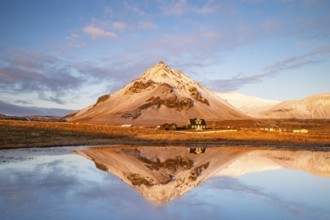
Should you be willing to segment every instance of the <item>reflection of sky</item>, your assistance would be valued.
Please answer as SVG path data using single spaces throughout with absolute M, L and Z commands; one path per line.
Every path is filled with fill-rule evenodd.
M 330 214 L 328 206 L 330 202 L 330 179 L 310 175 L 303 172 L 284 169 L 250 174 L 238 178 L 218 177 L 210 179 L 181 197 L 161 207 L 157 207 L 146 200 L 136 191 L 116 177 L 108 173 L 98 170 L 92 162 L 78 155 L 72 154 L 48 151 L 45 155 L 39 152 L 30 152 L 25 156 L 34 159 L 24 160 L 13 160 L 0 163 L 0 219 L 121 219 L 235 219 L 239 218 L 268 219 L 326 219 Z
M 316 177 L 299 171 L 283 170 L 270 171 L 246 175 L 238 178 L 220 177 L 214 178 L 202 185 L 202 191 L 207 191 L 209 196 L 209 200 L 211 204 L 220 203 L 223 210 L 223 214 L 230 219 L 235 206 L 238 212 L 234 214 L 250 219 L 253 215 L 253 219 L 328 219 L 330 212 L 328 205 L 330 198 L 330 190 L 329 179 Z

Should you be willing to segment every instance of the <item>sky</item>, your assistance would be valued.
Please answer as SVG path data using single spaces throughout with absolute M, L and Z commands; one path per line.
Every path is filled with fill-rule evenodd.
M 142 0 L 138 1 L 76 0 L 1 0 L 0 8 L 0 102 L 5 104 L 49 108 L 80 109 L 95 103 L 98 97 L 104 94 L 113 93 L 142 74 L 161 60 L 174 69 L 178 69 L 213 91 L 237 91 L 247 95 L 282 101 L 302 98 L 315 94 L 330 92 L 330 0 L 202 0 L 198 1 L 188 0 Z

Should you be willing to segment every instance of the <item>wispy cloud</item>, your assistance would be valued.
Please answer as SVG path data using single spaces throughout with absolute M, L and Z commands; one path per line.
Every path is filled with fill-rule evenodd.
M 31 107 L 32 103 L 24 101 L 25 100 L 16 100 L 15 103 L 23 104 L 25 105 L 29 105 L 31 106 L 27 106 L 17 105 L 5 102 L 0 100 L 0 114 L 11 115 L 18 116 L 39 115 L 45 115 L 60 116 L 64 116 L 74 111 L 74 110 L 63 109 L 49 108 Z
M 115 40 L 119 38 L 118 37 L 116 33 L 102 30 L 101 28 L 96 27 L 92 25 L 84 27 L 83 31 L 88 34 L 94 38 L 99 38 Z M 118 27 L 122 26 L 122 24 L 117 24 L 117 28 Z
M 304 54 L 296 56 L 294 56 L 278 61 L 275 63 L 271 65 L 264 68 L 263 70 L 267 75 L 271 74 L 276 73 L 290 69 L 294 69 L 302 67 L 306 65 L 317 63 L 325 61 L 323 56 L 329 54 L 330 54 L 330 46 L 325 46 L 323 47 L 322 47 Z
M 320 215 L 324 215 L 328 214 L 328 211 L 310 206 L 300 202 L 292 201 L 286 199 L 277 194 L 273 193 L 268 193 L 262 188 L 257 186 L 247 185 L 236 179 L 228 177 L 223 177 L 221 178 L 216 178 L 212 181 L 208 181 L 206 184 L 210 187 L 215 190 L 229 190 L 234 192 L 237 194 L 247 195 L 252 196 L 257 199 L 261 199 L 272 204 L 273 205 L 278 207 L 286 212 L 293 214 L 293 215 L 302 217 L 307 215 L 316 217 Z
M 45 100 L 54 102 L 62 105 L 64 102 L 61 97 L 65 96 L 66 91 L 67 92 L 73 91 L 83 83 L 83 79 L 70 72 L 70 69 L 66 63 L 53 57 L 45 56 L 38 54 L 30 54 L 26 56 L 19 54 L 19 57 L 12 56 L 7 58 L 4 64 L 0 68 L 0 91 L 3 93 L 11 93 L 16 94 L 21 92 L 24 93 L 30 92 L 38 94 L 39 98 Z
M 257 83 L 262 81 L 262 79 L 267 75 L 265 74 L 255 74 L 257 75 L 245 76 L 237 75 L 230 79 L 221 79 L 217 80 L 207 81 L 204 83 L 207 85 L 211 88 L 218 91 L 230 91 L 239 89 L 248 84 L 252 84 Z
M 113 29 L 122 30 L 122 29 L 126 29 L 127 28 L 127 24 L 125 22 L 121 21 L 115 21 L 117 22 L 113 22 L 112 25 Z
M 79 39 L 80 36 L 76 33 L 71 33 L 70 35 L 66 37 L 68 40 L 74 40 Z
M 72 96 L 76 90 L 81 88 L 93 78 L 89 73 L 85 72 L 78 68 L 76 63 L 65 61 L 56 57 L 36 52 L 11 51 L 9 52 L 4 52 L 0 57 L 0 92 L 4 94 L 26 94 L 30 93 L 37 94 L 40 99 L 53 102 L 60 104 L 64 104 L 69 96 Z
M 139 29 L 150 30 L 157 28 L 157 25 L 155 23 L 146 21 L 140 21 L 142 22 L 138 22 L 137 26 Z
M 251 84 L 262 82 L 263 79 L 267 77 L 272 76 L 275 74 L 279 74 L 287 70 L 296 69 L 300 68 L 305 66 L 327 61 L 326 55 L 330 54 L 330 46 L 324 46 L 306 53 L 299 55 L 286 58 L 264 68 L 263 67 L 262 73 L 248 76 L 244 76 L 241 74 L 237 75 L 230 79 L 222 79 L 209 81 L 205 82 L 209 87 L 215 90 L 222 91 L 227 91 L 236 90 L 245 86 Z
M 74 61 L 64 60 L 54 56 L 48 55 L 38 52 L 10 51 L 5 51 L 0 56 L 0 93 L 13 95 L 26 94 L 36 94 L 40 100 L 50 101 L 61 105 L 69 102 L 73 102 L 75 98 L 80 98 L 87 95 L 80 92 L 86 87 L 98 85 L 100 92 L 108 93 L 115 91 L 145 71 L 149 67 L 156 64 L 156 60 L 153 59 L 147 60 L 141 57 L 133 62 L 135 58 L 128 54 L 122 57 L 108 57 L 101 62 L 83 61 Z M 94 99 L 101 94 L 95 93 Z M 105 91 L 101 91 L 104 87 L 108 89 Z
M 131 3 L 129 3 L 125 1 L 124 3 L 124 7 L 127 8 L 125 9 L 136 14 L 140 16 L 144 16 L 145 15 L 145 11 L 143 10 L 139 7 L 138 6 Z
M 28 105 L 32 105 L 34 103 L 24 100 L 19 99 L 14 101 L 14 102 L 18 104 Z
M 173 0 L 171 1 L 159 1 L 161 10 L 164 15 L 171 16 L 173 15 L 180 16 L 186 13 L 191 13 L 201 15 L 210 14 L 214 13 L 220 8 L 220 4 L 213 2 L 215 1 L 208 1 L 201 6 L 198 6 L 190 4 L 187 0 Z

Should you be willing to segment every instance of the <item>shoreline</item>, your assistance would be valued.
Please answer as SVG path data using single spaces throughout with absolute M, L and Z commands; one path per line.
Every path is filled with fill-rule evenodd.
M 224 142 L 169 142 L 165 143 L 151 142 L 142 142 L 138 143 L 130 142 L 116 142 L 100 144 L 95 144 L 91 143 L 87 144 L 83 143 L 71 144 L 62 144 L 52 145 L 32 146 L 10 147 L 0 147 L 0 153 L 2 149 L 3 150 L 20 149 L 45 148 L 78 147 L 114 147 L 118 146 L 125 147 L 143 147 L 141 146 L 149 147 L 168 147 L 172 146 L 183 147 L 218 147 L 223 148 L 230 147 L 228 148 L 235 147 L 245 148 L 278 149 L 300 150 L 321 151 L 330 151 L 330 144 L 326 143 L 323 144 L 319 143 L 299 143 L 301 144 L 295 143 L 280 142 L 274 143 L 268 143 L 261 141 L 253 143 L 244 140 L 240 141 L 229 140 Z

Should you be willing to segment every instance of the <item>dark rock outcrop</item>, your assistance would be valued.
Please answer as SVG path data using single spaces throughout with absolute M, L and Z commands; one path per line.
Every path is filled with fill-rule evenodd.
M 190 87 L 189 89 L 191 97 L 200 102 L 209 106 L 210 105 L 208 100 L 201 95 L 200 92 L 199 93 L 196 87 Z
M 135 93 L 139 93 L 151 88 L 154 88 L 156 83 L 154 81 L 150 80 L 145 83 L 140 81 L 138 81 L 134 82 L 132 86 L 129 89 L 130 92 Z
M 96 105 L 99 103 L 106 101 L 109 97 L 110 99 L 110 95 L 109 94 L 105 94 L 107 95 L 104 95 L 98 98 L 97 103 L 96 101 Z
M 178 111 L 187 110 L 193 107 L 193 100 L 189 98 L 184 97 L 180 97 L 174 94 L 167 97 L 162 98 L 158 96 L 156 97 L 152 97 L 145 101 L 147 102 L 138 108 L 142 110 L 151 107 L 160 108 L 161 106 L 162 105 L 167 106 L 166 107 L 174 109 Z

